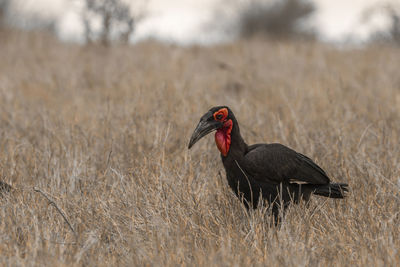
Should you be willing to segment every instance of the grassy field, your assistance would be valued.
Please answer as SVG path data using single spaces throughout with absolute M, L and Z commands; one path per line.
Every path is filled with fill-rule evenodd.
M 45 35 L 14 33 L 0 40 L 0 179 L 12 185 L 14 190 L 0 198 L 0 265 L 54 265 L 101 266 L 105 265 L 274 266 L 394 266 L 400 263 L 400 50 L 388 47 L 341 50 L 318 43 L 277 43 L 251 41 L 211 47 L 180 47 L 149 42 L 131 46 L 116 46 L 109 49 L 62 44 Z M 214 105 L 230 105 L 239 121 L 246 143 L 265 142 L 280 142 L 311 157 L 337 182 L 348 182 L 351 188 L 347 200 L 336 200 L 314 197 L 308 206 L 292 206 L 280 228 L 271 227 L 265 209 L 247 213 L 228 187 L 213 136 L 206 137 L 191 150 L 187 149 L 188 140 L 201 115 Z M 60 211 L 46 199 L 45 195 L 56 204 Z

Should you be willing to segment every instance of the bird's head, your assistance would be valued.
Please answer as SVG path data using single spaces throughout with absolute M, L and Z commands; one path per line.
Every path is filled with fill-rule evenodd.
M 220 106 L 211 108 L 207 113 L 202 116 L 198 124 L 191 137 L 188 148 L 190 149 L 193 145 L 203 137 L 213 131 L 216 130 L 215 138 L 216 144 L 222 155 L 225 156 L 228 154 L 231 142 L 231 133 L 233 125 L 233 114 L 230 109 L 226 106 Z

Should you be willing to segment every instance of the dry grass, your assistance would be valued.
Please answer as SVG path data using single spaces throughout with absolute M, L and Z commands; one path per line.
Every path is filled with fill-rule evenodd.
M 14 34 L 0 41 L 0 179 L 12 184 L 14 191 L 0 198 L 0 265 L 161 265 L 256 266 L 331 265 L 394 266 L 400 264 L 400 74 L 400 50 L 384 47 L 340 51 L 320 44 L 267 43 L 256 41 L 207 48 L 197 47 L 184 48 L 145 42 L 134 47 L 86 48 L 59 43 L 43 35 Z M 188 140 L 201 115 L 213 105 L 227 104 L 236 112 L 246 142 L 281 142 L 315 159 L 335 181 L 346 181 L 352 186 L 349 196 L 344 202 L 314 197 L 309 207 L 291 207 L 280 230 L 267 225 L 268 218 L 261 210 L 247 214 L 227 185 L 223 168 L 211 136 L 204 139 L 191 151 L 187 151 Z M 76 237 L 57 210 L 34 187 L 40 189 L 63 211 L 76 232 Z

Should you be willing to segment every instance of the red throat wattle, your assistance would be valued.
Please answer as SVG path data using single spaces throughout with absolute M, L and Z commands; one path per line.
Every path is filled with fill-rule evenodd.
M 216 131 L 215 136 L 215 141 L 217 146 L 219 150 L 223 156 L 227 156 L 230 147 L 231 141 L 231 133 L 233 125 L 232 120 L 228 119 L 225 123 L 224 121 L 224 126 Z

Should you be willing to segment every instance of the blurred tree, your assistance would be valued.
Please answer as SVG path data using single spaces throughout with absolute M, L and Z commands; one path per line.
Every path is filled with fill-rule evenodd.
M 374 15 L 380 14 L 384 16 L 387 20 L 387 27 L 384 29 L 378 30 L 372 33 L 370 40 L 372 42 L 377 42 L 392 43 L 396 45 L 400 45 L 400 5 L 391 4 L 390 2 L 385 4 L 380 4 L 367 8 L 364 12 L 361 20 L 365 23 L 373 19 Z
M 143 19 L 145 14 L 143 6 L 140 9 L 138 6 L 138 12 L 134 13 L 131 8 L 132 7 L 129 3 L 122 0 L 85 0 L 85 9 L 83 13 L 83 19 L 84 31 L 86 43 L 91 43 L 96 40 L 94 31 L 93 20 L 99 19 L 101 25 L 98 39 L 103 45 L 107 46 L 112 40 L 117 39 L 126 43 L 128 42 L 135 29 L 136 24 Z M 141 2 L 145 4 L 145 1 Z
M 4 27 L 6 24 L 8 28 L 18 28 L 26 30 L 31 30 L 47 32 L 55 35 L 57 30 L 57 16 L 52 16 L 44 15 L 40 12 L 36 11 L 31 11 L 24 7 L 25 3 L 24 1 L 12 0 L 0 0 L 0 27 Z
M 315 34 L 313 30 L 307 24 L 308 20 L 315 11 L 315 7 L 311 0 L 253 0 L 239 0 L 231 1 L 223 0 L 224 13 L 228 15 L 228 26 L 239 36 L 243 38 L 247 38 L 255 36 L 266 36 L 270 38 L 290 38 L 297 37 L 314 38 Z
M 0 0 L 0 28 L 3 28 L 6 22 L 7 10 L 8 12 L 9 4 L 10 0 Z

